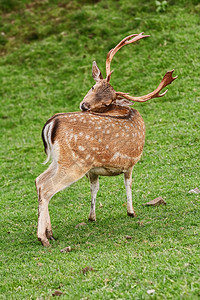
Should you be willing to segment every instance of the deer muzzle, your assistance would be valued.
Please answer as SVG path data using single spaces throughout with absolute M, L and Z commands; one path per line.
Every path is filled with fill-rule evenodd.
M 82 111 L 86 111 L 89 110 L 90 106 L 88 103 L 82 102 L 81 101 L 80 108 Z

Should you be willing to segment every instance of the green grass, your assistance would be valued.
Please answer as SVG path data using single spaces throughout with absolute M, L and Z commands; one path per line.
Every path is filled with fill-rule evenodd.
M 61 299 L 198 299 L 200 295 L 199 217 L 200 209 L 200 195 L 187 193 L 191 189 L 199 186 L 199 120 L 200 89 L 199 84 L 199 55 L 200 47 L 199 38 L 200 26 L 199 17 L 200 7 L 198 1 L 169 1 L 163 12 L 159 12 L 154 1 L 85 1 L 9 1 L 0 1 L 1 16 L 0 21 L 0 94 L 1 178 L 0 257 L 1 264 L 0 299 L 51 299 L 53 291 L 58 290 L 63 292 Z M 133 95 L 141 95 L 153 90 L 167 70 L 175 68 L 175 74 L 179 77 L 169 88 L 168 94 L 164 98 L 152 100 L 144 104 L 134 104 L 146 122 L 146 142 L 142 159 L 134 168 L 133 177 L 133 191 L 134 207 L 138 216 L 135 220 L 126 217 L 126 199 L 122 176 L 100 178 L 100 189 L 97 200 L 97 220 L 95 224 L 87 222 L 90 206 L 90 190 L 88 180 L 84 178 L 66 190 L 54 196 L 49 205 L 51 220 L 56 241 L 52 243 L 50 248 L 43 248 L 37 240 L 37 197 L 35 189 L 34 180 L 46 167 L 41 164 L 45 159 L 41 137 L 41 129 L 46 120 L 55 113 L 79 110 L 79 103 L 92 85 L 91 69 L 92 61 L 96 60 L 105 77 L 105 61 L 107 52 L 125 36 L 143 31 L 152 36 L 133 46 L 127 46 L 118 53 L 112 62 L 113 74 L 111 83 L 116 90 L 129 92 Z M 141 205 L 161 195 L 167 201 L 167 206 L 147 207 Z M 61 253 L 60 250 L 67 246 L 72 246 L 72 253 Z M 95 271 L 84 274 L 81 270 L 90 265 Z M 75 228 L 79 222 L 86 222 L 86 226 Z M 124 235 L 134 236 L 131 240 L 125 240 Z M 154 293 L 150 295 L 146 291 L 154 289 Z

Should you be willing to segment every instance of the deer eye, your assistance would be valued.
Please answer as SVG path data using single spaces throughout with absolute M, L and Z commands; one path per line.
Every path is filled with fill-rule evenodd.
M 94 89 L 94 85 L 92 88 L 92 92 Z

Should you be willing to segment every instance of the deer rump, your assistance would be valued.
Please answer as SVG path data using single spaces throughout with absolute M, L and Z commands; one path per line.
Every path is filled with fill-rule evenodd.
M 145 136 L 145 127 L 143 119 L 137 110 L 130 108 L 123 108 L 115 106 L 106 113 L 81 112 L 57 114 L 47 121 L 43 128 L 42 135 L 45 151 L 47 155 L 46 164 L 51 156 L 53 164 L 58 164 L 62 163 L 66 168 L 70 168 L 74 165 L 79 166 L 81 171 L 85 168 L 94 173 L 104 176 L 111 176 L 118 175 L 126 171 L 131 167 L 138 162 L 141 156 L 144 144 Z

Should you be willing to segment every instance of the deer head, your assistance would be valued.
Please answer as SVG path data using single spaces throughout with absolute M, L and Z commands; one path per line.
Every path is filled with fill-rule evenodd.
M 93 62 L 92 71 L 92 75 L 96 83 L 88 92 L 80 104 L 80 108 L 82 111 L 86 111 L 103 112 L 105 108 L 107 108 L 112 104 L 127 106 L 134 104 L 130 101 L 140 102 L 144 102 L 149 100 L 153 98 L 160 97 L 164 96 L 166 94 L 167 90 L 161 94 L 160 93 L 162 89 L 173 82 L 177 77 L 172 76 L 174 70 L 167 72 L 164 76 L 161 82 L 157 88 L 152 92 L 146 95 L 139 97 L 135 97 L 131 96 L 127 93 L 121 92 L 116 92 L 110 84 L 111 75 L 113 71 L 110 71 L 110 67 L 112 59 L 119 49 L 126 45 L 133 43 L 141 39 L 150 36 L 148 35 L 143 35 L 143 33 L 138 34 L 134 34 L 130 35 L 123 39 L 120 43 L 116 45 L 116 47 L 110 50 L 107 56 L 106 63 L 106 79 L 103 79 L 102 74 L 97 65 L 95 61 Z
M 94 111 L 98 111 L 105 107 L 107 107 L 113 102 L 116 100 L 116 93 L 112 86 L 111 86 L 107 80 L 108 79 L 103 79 L 102 75 L 95 61 L 93 63 L 92 69 L 92 73 L 93 77 L 96 82 L 96 84 L 89 90 L 87 94 L 84 98 L 80 105 L 81 110 L 85 111 L 87 110 Z

